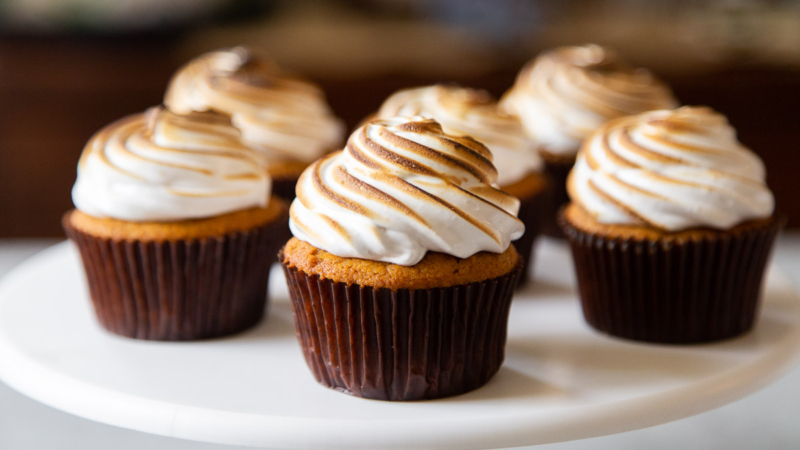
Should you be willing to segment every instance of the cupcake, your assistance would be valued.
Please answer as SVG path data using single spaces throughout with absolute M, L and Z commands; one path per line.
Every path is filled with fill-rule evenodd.
M 678 105 L 668 87 L 646 70 L 631 67 L 610 50 L 594 45 L 573 47 L 561 47 L 542 54 L 523 68 L 518 76 L 515 84 L 501 99 L 500 108 L 519 117 L 528 133 L 538 142 L 546 173 L 550 176 L 554 185 L 543 220 L 543 233 L 555 237 L 564 237 L 555 220 L 558 209 L 569 201 L 565 187 L 567 177 L 583 140 L 603 124 L 612 119 L 658 109 L 672 109 Z
M 319 384 L 356 396 L 384 400 L 414 400 L 440 398 L 468 392 L 486 384 L 503 363 L 509 307 L 522 262 L 511 242 L 522 235 L 525 227 L 516 216 L 520 201 L 494 187 L 497 175 L 487 148 L 470 137 L 447 135 L 434 119 L 400 117 L 370 122 L 353 133 L 345 149 L 317 161 L 301 175 L 290 211 L 290 226 L 294 235 L 280 253 L 293 305 L 297 334 L 307 363 Z
M 485 91 L 452 86 L 436 85 L 399 91 L 388 98 L 377 113 L 377 118 L 390 118 L 394 116 L 422 116 L 435 119 L 447 134 L 471 136 L 482 143 L 491 151 L 498 174 L 496 183 L 500 189 L 520 199 L 519 217 L 525 225 L 525 234 L 514 244 L 524 260 L 520 285 L 527 279 L 534 241 L 539 232 L 541 215 L 548 184 L 542 172 L 542 163 L 535 144 L 525 133 L 519 120 L 515 117 L 499 112 L 496 101 Z
M 164 105 L 173 112 L 180 114 L 195 112 L 212 111 L 229 116 L 233 125 L 240 130 L 244 141 L 265 155 L 273 182 L 273 193 L 290 200 L 294 198 L 294 188 L 300 174 L 309 164 L 323 155 L 340 147 L 344 134 L 344 124 L 332 112 L 321 89 L 312 83 L 288 75 L 248 48 L 237 47 L 207 53 L 196 58 L 180 69 L 173 77 L 164 98 Z
M 100 324 L 112 333 L 133 338 L 156 340 L 189 340 L 215 337 L 239 332 L 258 323 L 264 314 L 270 263 L 282 242 L 274 239 L 286 225 L 287 203 L 270 194 L 271 179 L 263 164 L 263 156 L 241 143 L 239 133 L 227 117 L 213 113 L 194 113 L 181 117 L 162 108 L 153 108 L 144 113 L 126 117 L 102 129 L 88 142 L 78 165 L 78 176 L 72 192 L 75 208 L 63 217 L 64 229 L 80 251 L 94 308 Z
M 774 198 L 765 183 L 765 170 L 761 159 L 737 141 L 735 131 L 723 116 L 706 107 L 685 107 L 674 110 L 656 111 L 615 120 L 601 127 L 586 141 L 568 178 L 568 189 L 571 202 L 561 213 L 560 221 L 572 249 L 584 315 L 588 323 L 604 333 L 635 340 L 669 343 L 694 343 L 718 340 L 742 334 L 752 327 L 757 314 L 761 284 L 771 247 L 785 221 L 774 213 Z

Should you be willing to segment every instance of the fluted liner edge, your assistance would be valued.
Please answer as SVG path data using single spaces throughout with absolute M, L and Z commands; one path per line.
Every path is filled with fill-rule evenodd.
M 762 226 L 733 233 L 721 233 L 717 236 L 676 241 L 612 238 L 579 230 L 568 222 L 562 214 L 559 220 L 571 247 L 584 317 L 592 327 L 607 334 L 634 340 L 665 343 L 696 343 L 720 340 L 743 334 L 753 327 L 759 310 L 762 281 L 773 243 L 785 223 L 783 217 L 776 217 Z
M 264 316 L 270 266 L 278 249 L 285 241 L 275 241 L 286 226 L 284 220 L 278 220 L 251 230 L 200 239 L 169 241 L 118 240 L 94 236 L 73 227 L 66 215 L 62 223 L 68 236 L 78 248 L 85 270 L 91 298 L 98 321 L 108 331 L 126 337 L 148 340 L 177 341 L 212 338 L 236 333 L 256 325 Z
M 522 259 L 508 275 L 481 282 L 445 288 L 394 290 L 336 282 L 311 275 L 282 263 L 292 302 L 298 340 L 309 368 L 317 381 L 324 386 L 359 397 L 382 400 L 401 401 L 441 398 L 465 393 L 484 386 L 498 370 L 504 361 L 508 316 L 514 289 L 522 267 Z

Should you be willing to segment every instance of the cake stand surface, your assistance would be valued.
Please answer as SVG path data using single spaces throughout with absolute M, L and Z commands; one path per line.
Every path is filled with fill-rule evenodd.
M 258 447 L 304 449 L 460 449 L 504 448 L 588 438 L 653 426 L 714 409 L 757 391 L 790 369 L 800 351 L 800 299 L 780 271 L 773 267 L 769 272 L 761 318 L 753 333 L 721 343 L 691 346 L 670 346 L 634 343 L 600 335 L 584 323 L 576 297 L 571 262 L 565 245 L 545 240 L 537 247 L 536 282 L 516 296 L 511 312 L 506 364 L 489 384 L 477 391 L 449 399 L 404 403 L 381 402 L 351 397 L 317 385 L 304 363 L 294 335 L 290 306 L 281 271 L 273 267 L 268 319 L 257 328 L 231 338 L 185 343 L 143 342 L 116 337 L 103 331 L 94 319 L 77 253 L 70 243 L 58 244 L 23 263 L 0 283 L 0 379 L 21 392 L 45 404 L 88 419 L 150 433 L 207 442 Z

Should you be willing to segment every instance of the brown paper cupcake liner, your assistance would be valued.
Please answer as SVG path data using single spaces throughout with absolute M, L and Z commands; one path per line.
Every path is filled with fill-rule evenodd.
M 201 239 L 170 241 L 115 240 L 91 235 L 73 227 L 66 216 L 63 225 L 69 238 L 75 243 L 81 255 L 96 316 L 101 325 L 112 333 L 136 339 L 175 341 L 213 338 L 240 332 L 257 324 L 264 315 L 270 266 L 282 241 L 276 240 L 276 235 L 286 226 L 284 218 L 251 230 Z
M 292 301 L 297 335 L 307 363 L 316 380 L 324 386 L 360 397 L 383 400 L 404 401 L 440 398 L 461 394 L 481 387 L 498 371 L 504 360 L 508 315 L 514 288 L 522 266 L 521 260 L 509 274 L 491 280 L 446 288 L 392 290 L 337 282 L 310 275 L 282 263 Z
M 517 284 L 518 288 L 523 286 L 529 281 L 532 262 L 534 258 L 533 251 L 534 244 L 541 230 L 543 212 L 547 198 L 547 190 L 521 201 L 518 217 L 525 224 L 525 233 L 516 241 L 514 241 L 514 245 L 523 261 L 522 271 Z
M 558 214 L 560 209 L 569 202 L 569 198 L 566 188 L 567 178 L 574 164 L 574 159 L 566 159 L 562 158 L 554 161 L 545 160 L 544 169 L 545 175 L 549 177 L 549 189 L 547 193 L 547 199 L 543 207 L 541 231 L 543 235 L 564 240 L 565 236 L 558 222 Z
M 758 313 L 763 275 L 775 238 L 786 222 L 783 218 L 776 217 L 759 227 L 701 238 L 682 240 L 662 240 L 613 238 L 582 231 L 571 225 L 562 213 L 560 220 L 572 250 L 584 317 L 589 324 L 598 330 L 611 335 L 634 340 L 665 343 L 698 343 L 719 340 L 743 334 L 752 328 Z

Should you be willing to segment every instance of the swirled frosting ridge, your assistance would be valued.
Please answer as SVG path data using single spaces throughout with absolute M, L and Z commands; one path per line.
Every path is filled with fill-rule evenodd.
M 290 212 L 290 227 L 295 237 L 338 256 L 360 258 L 403 265 L 415 265 L 430 250 L 464 258 L 481 251 L 501 253 L 524 232 L 524 225 L 515 217 L 520 204 L 517 199 L 493 187 L 497 176 L 489 149 L 470 137 L 447 135 L 433 119 L 397 117 L 371 121 L 352 134 L 344 150 L 325 157 L 310 166 L 300 177 Z
M 244 140 L 267 155 L 270 161 L 292 161 L 311 162 L 323 154 L 339 147 L 343 139 L 344 127 L 342 121 L 335 116 L 326 102 L 324 94 L 317 86 L 309 82 L 288 76 L 280 70 L 247 48 L 237 47 L 232 49 L 215 51 L 199 56 L 184 66 L 173 76 L 164 99 L 165 105 L 174 112 L 184 114 L 194 111 L 215 111 L 230 116 L 233 125 L 240 129 Z
M 774 209 L 774 197 L 765 182 L 765 167 L 758 156 L 738 142 L 735 131 L 724 116 L 706 107 L 684 107 L 674 110 L 655 111 L 612 121 L 598 130 L 584 143 L 568 181 L 568 191 L 573 202 L 579 205 L 600 223 L 647 226 L 668 231 L 676 231 L 697 227 L 727 229 L 747 220 L 771 216 Z
M 521 70 L 514 85 L 501 99 L 501 107 L 520 118 L 526 129 L 542 146 L 545 151 L 558 155 L 574 155 L 582 142 L 589 134 L 611 119 L 658 109 L 671 109 L 677 107 L 677 103 L 669 88 L 645 69 L 631 67 L 614 52 L 596 45 L 561 47 L 544 53 L 528 64 Z
M 91 216 L 138 222 L 160 222 L 209 217 L 249 208 L 266 206 L 269 200 L 271 182 L 263 155 L 242 144 L 239 131 L 231 125 L 228 118 L 214 113 L 194 113 L 184 116 L 175 114 L 159 107 L 119 120 L 105 127 L 90 139 L 85 148 L 78 166 L 78 176 L 72 192 L 73 202 L 79 210 Z
M 414 116 L 418 115 L 432 118 L 439 122 L 446 133 L 450 134 L 471 136 L 487 146 L 493 154 L 493 162 L 498 172 L 497 183 L 501 186 L 507 186 L 521 179 L 532 172 L 540 171 L 542 164 L 536 144 L 524 131 L 518 117 L 500 113 L 496 102 L 487 91 L 451 86 L 435 85 L 424 87 L 401 90 L 387 98 L 378 112 L 378 118 L 388 118 L 396 116 Z

